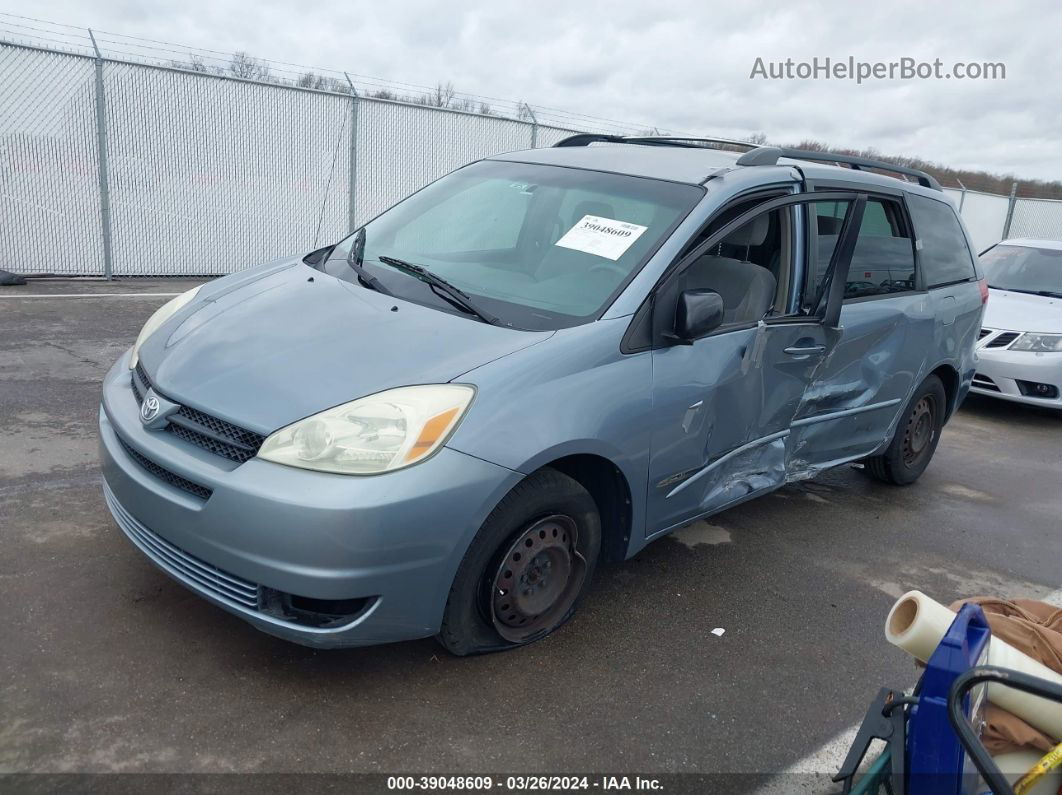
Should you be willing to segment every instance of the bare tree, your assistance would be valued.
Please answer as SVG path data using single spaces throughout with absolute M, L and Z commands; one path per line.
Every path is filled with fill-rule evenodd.
M 270 77 L 270 69 L 267 63 L 249 55 L 245 52 L 239 51 L 233 55 L 229 65 L 229 70 L 233 76 L 251 80 L 268 81 Z
M 767 137 L 765 133 L 761 132 L 757 132 L 745 138 L 746 141 L 752 144 L 761 145 L 767 144 Z
M 484 102 L 479 102 L 478 113 L 482 115 L 494 115 L 491 107 L 488 103 Z
M 218 74 L 225 71 L 219 67 L 208 65 L 202 56 L 195 54 L 190 54 L 188 61 L 171 60 L 168 65 L 174 68 L 200 73 L 209 74 Z
M 302 88 L 317 89 L 322 89 L 326 82 L 326 78 L 316 75 L 313 71 L 307 72 L 300 76 L 296 82 L 297 86 Z
M 444 84 L 439 82 L 428 96 L 426 104 L 435 107 L 444 108 L 449 107 L 454 98 L 456 92 L 452 82 L 448 81 Z

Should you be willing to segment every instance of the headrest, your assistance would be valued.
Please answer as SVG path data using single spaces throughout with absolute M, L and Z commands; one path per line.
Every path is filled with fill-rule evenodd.
M 615 219 L 615 211 L 612 205 L 603 202 L 595 201 L 583 201 L 576 205 L 572 220 L 573 225 L 578 223 L 585 215 L 589 215 L 611 219 Z
M 727 236 L 722 242 L 723 244 L 743 247 L 762 245 L 766 239 L 769 229 L 769 214 L 762 214 L 736 231 Z

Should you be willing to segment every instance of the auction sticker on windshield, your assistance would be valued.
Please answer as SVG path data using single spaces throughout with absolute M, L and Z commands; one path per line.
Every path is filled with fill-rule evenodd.
M 647 227 L 639 225 L 591 215 L 586 215 L 558 240 L 555 245 L 603 257 L 614 261 L 618 260 L 639 237 L 646 231 Z

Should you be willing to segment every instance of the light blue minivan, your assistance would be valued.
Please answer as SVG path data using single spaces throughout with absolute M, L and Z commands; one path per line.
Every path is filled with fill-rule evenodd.
M 221 278 L 175 298 L 156 312 L 104 381 L 100 429 L 105 498 L 119 526 L 146 556 L 189 589 L 265 631 L 313 647 L 353 646 L 432 636 L 458 655 L 515 647 L 544 637 L 571 617 L 601 560 L 622 560 L 677 527 L 842 463 L 862 461 L 868 474 L 894 484 L 912 483 L 929 464 L 945 422 L 965 395 L 974 372 L 974 349 L 987 292 L 962 223 L 934 180 L 924 173 L 847 156 L 744 145 L 745 153 L 719 149 L 717 140 L 580 135 L 549 148 L 499 155 L 463 167 L 409 197 L 335 245 Z

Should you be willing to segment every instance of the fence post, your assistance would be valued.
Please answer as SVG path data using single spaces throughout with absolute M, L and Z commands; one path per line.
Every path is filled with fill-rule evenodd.
M 1011 191 L 1009 197 L 1008 207 L 1002 237 L 1004 240 L 1008 239 L 1010 231 L 1016 200 L 1017 182 L 1013 182 Z
M 98 173 L 104 266 L 104 278 L 111 279 L 113 275 L 113 259 L 111 214 L 109 184 L 108 151 L 106 120 L 106 111 L 103 76 L 103 60 L 92 30 L 88 29 L 89 34 L 95 54 L 95 95 L 98 160 Z
M 351 118 L 351 131 L 349 161 L 348 210 L 348 232 L 353 231 L 355 227 L 357 188 L 357 160 L 358 138 L 358 114 L 360 97 L 349 75 L 345 72 L 343 73 L 348 83 L 352 99 Z
M 531 135 L 531 149 L 537 148 L 538 130 L 538 125 L 537 118 L 530 106 L 526 102 L 522 104 L 527 114 L 531 119 L 532 124 Z

